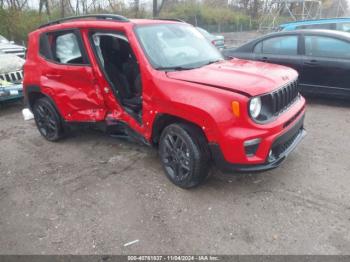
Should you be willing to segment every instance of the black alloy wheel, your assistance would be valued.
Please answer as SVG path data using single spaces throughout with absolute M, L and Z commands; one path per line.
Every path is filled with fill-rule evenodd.
M 184 124 L 173 124 L 166 127 L 162 133 L 160 140 L 159 149 L 160 156 L 163 167 L 168 178 L 176 185 L 183 188 L 189 188 L 197 186 L 208 176 L 209 170 L 209 155 L 206 141 L 202 132 L 198 128 L 188 124 Z
M 35 103 L 33 109 L 34 118 L 38 129 L 43 137 L 50 141 L 56 141 L 60 139 L 63 135 L 63 130 L 60 116 L 57 111 L 48 98 L 39 98 Z

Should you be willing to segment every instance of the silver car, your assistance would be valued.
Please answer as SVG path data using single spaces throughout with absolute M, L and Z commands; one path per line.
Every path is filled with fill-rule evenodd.
M 0 103 L 3 102 L 17 100 L 22 98 L 23 96 L 22 90 L 23 70 L 24 59 L 21 58 L 12 54 L 6 54 L 0 51 Z
M 196 27 L 197 30 L 207 39 L 221 51 L 225 48 L 225 37 L 221 35 L 214 35 L 210 33 L 204 29 L 199 27 Z
M 12 41 L 10 41 L 1 35 L 0 36 L 0 51 L 1 51 L 6 54 L 12 54 L 20 57 L 23 58 L 25 57 L 26 48 L 22 46 L 16 44 Z

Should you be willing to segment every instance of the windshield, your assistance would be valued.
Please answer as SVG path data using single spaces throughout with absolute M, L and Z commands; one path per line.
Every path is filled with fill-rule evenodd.
M 224 59 L 221 54 L 200 32 L 190 25 L 184 24 L 157 24 L 159 25 L 145 26 L 139 26 L 136 30 L 138 37 L 151 63 L 155 68 L 160 70 L 173 69 L 190 69 L 199 67 L 222 60 Z
M 4 37 L 0 35 L 0 43 L 7 44 L 10 42 Z

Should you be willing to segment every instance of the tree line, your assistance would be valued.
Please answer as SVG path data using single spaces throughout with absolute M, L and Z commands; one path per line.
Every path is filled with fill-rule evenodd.
M 0 0 L 0 34 L 12 40 L 19 41 L 25 41 L 28 33 L 33 30 L 41 24 L 57 18 L 75 15 L 79 15 L 93 13 L 114 13 L 123 15 L 132 18 L 150 18 L 154 17 L 169 18 L 176 18 L 181 19 L 195 25 L 203 27 L 210 31 L 217 32 L 251 30 L 258 28 L 259 19 L 267 13 L 271 7 L 272 0 L 164 0 L 66 0 L 40 0 L 33 6 L 33 1 L 27 0 Z M 324 16 L 335 16 L 335 10 L 338 16 L 344 16 L 347 9 L 347 0 L 322 0 L 324 8 L 323 13 Z M 290 3 L 289 9 L 298 12 L 298 8 L 302 8 L 296 3 Z M 288 13 L 282 10 L 280 16 L 282 21 L 288 18 Z M 340 3 L 342 8 L 339 14 L 339 9 Z

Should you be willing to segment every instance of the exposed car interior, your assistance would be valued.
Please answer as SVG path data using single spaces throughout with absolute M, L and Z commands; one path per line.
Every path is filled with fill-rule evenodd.
M 92 37 L 98 59 L 114 91 L 121 103 L 128 112 L 140 116 L 142 105 L 142 88 L 140 70 L 137 61 L 128 41 L 126 37 L 120 34 L 94 33 Z
M 51 41 L 55 42 L 56 43 L 52 45 L 53 57 L 56 62 L 64 64 L 84 64 L 84 60 L 79 46 L 77 36 L 73 33 L 66 33 L 68 34 L 64 34 L 56 36 L 55 40 L 50 40 L 51 35 L 49 38 L 50 43 Z
M 88 64 L 88 60 L 84 58 L 84 51 L 79 44 L 79 39 L 77 34 L 73 31 L 68 31 L 64 32 L 57 32 L 42 34 L 40 38 L 40 54 L 48 60 L 53 61 L 60 64 L 73 65 L 84 65 Z

